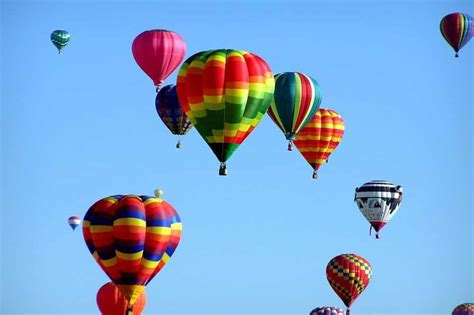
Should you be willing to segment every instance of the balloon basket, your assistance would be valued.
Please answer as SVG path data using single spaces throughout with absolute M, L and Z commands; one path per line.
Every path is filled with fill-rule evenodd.
M 227 169 L 225 163 L 222 163 L 219 170 L 219 175 L 222 176 L 227 176 Z

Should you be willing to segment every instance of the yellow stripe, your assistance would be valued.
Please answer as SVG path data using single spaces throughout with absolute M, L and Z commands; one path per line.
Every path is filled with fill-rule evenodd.
M 163 200 L 160 198 L 151 198 L 147 200 L 143 203 L 146 206 L 152 203 L 162 203 Z
M 182 224 L 180 221 L 179 223 L 175 223 L 171 224 L 171 229 L 174 230 L 182 230 Z
M 112 232 L 113 230 L 113 226 L 101 225 L 93 225 L 89 227 L 91 228 L 90 229 L 91 233 L 97 233 Z
M 146 230 L 147 233 L 163 235 L 170 235 L 171 233 L 171 228 L 167 227 L 147 227 Z
M 102 264 L 106 267 L 111 267 L 117 264 L 116 256 L 112 258 L 107 260 L 101 260 Z
M 154 269 L 156 268 L 160 261 L 153 261 L 143 258 L 141 261 L 141 265 L 147 268 Z
M 121 219 L 116 219 L 114 222 L 114 226 L 123 226 L 127 225 L 134 226 L 145 227 L 146 225 L 146 221 L 142 219 L 134 218 L 119 218 Z
M 134 260 L 141 259 L 143 255 L 143 250 L 140 251 L 136 253 L 123 253 L 117 250 L 116 251 L 116 256 L 121 259 L 126 260 Z
M 90 221 L 84 220 L 83 223 L 83 228 L 89 228 L 90 226 Z
M 164 253 L 162 257 L 161 261 L 166 264 L 170 259 L 170 256 L 166 253 Z

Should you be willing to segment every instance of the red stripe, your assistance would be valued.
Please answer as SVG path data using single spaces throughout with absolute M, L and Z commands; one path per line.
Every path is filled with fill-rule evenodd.
M 314 96 L 314 92 L 311 87 L 311 83 L 307 77 L 300 73 L 296 73 L 296 75 L 300 78 L 301 82 L 301 97 L 300 108 L 298 116 L 296 121 L 295 130 L 299 129 L 302 124 L 303 124 L 305 117 L 307 113 L 310 109 L 311 104 L 311 100 Z

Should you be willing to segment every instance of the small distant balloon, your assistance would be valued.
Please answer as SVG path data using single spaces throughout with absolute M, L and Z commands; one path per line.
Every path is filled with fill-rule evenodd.
M 345 311 L 337 307 L 329 307 L 325 306 L 323 307 L 318 307 L 314 309 L 310 312 L 310 315 L 345 315 Z
M 68 222 L 72 229 L 75 230 L 77 226 L 79 226 L 81 222 L 81 221 L 80 217 L 76 216 L 71 216 L 70 218 L 69 216 Z
M 459 50 L 467 44 L 474 34 L 474 19 L 470 16 L 466 14 L 460 13 L 452 13 L 442 18 L 440 25 L 440 30 L 442 35 L 448 44 L 454 49 L 455 53 L 455 57 L 458 57 Z
M 474 315 L 474 304 L 472 303 L 465 303 L 460 305 L 459 305 L 453 310 L 452 315 Z
M 64 30 L 56 30 L 54 31 L 53 31 L 50 37 L 51 40 L 54 46 L 58 49 L 58 53 L 61 54 L 65 47 L 67 46 L 71 36 L 70 36 L 69 32 L 68 32 Z

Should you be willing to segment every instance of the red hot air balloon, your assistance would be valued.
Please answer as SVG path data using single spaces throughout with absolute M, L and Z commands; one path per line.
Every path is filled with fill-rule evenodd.
M 444 38 L 448 43 L 455 51 L 455 57 L 458 57 L 459 50 L 466 45 L 469 41 L 474 35 L 474 19 L 470 16 L 466 14 L 460 13 L 454 13 L 444 16 L 440 23 L 440 30 Z
M 103 270 L 110 278 L 125 297 L 132 308 L 142 291 L 171 258 L 180 241 L 182 227 L 180 217 L 174 208 L 168 203 L 160 198 L 162 191 L 156 190 L 155 197 L 131 195 L 116 195 L 101 199 L 90 207 L 83 219 L 83 235 L 90 252 Z
M 165 30 L 150 30 L 140 33 L 134 40 L 132 46 L 132 52 L 136 62 L 140 67 L 153 81 L 158 90 L 161 86 L 166 78 L 178 67 L 183 60 L 186 50 L 186 45 L 180 35 L 174 32 Z
M 128 302 L 127 300 L 116 286 L 112 282 L 108 282 L 102 286 L 99 290 L 97 294 L 97 304 L 100 311 L 102 315 L 112 315 L 125 314 L 128 309 Z M 144 290 L 139 296 L 134 304 L 132 315 L 139 315 L 143 312 L 146 302 L 146 293 Z
M 350 314 L 350 308 L 352 304 L 365 289 L 369 283 L 372 275 L 372 269 L 370 263 L 364 258 L 354 254 L 342 254 L 332 259 L 328 264 L 326 269 L 326 273 L 329 284 L 347 307 L 346 315 Z

